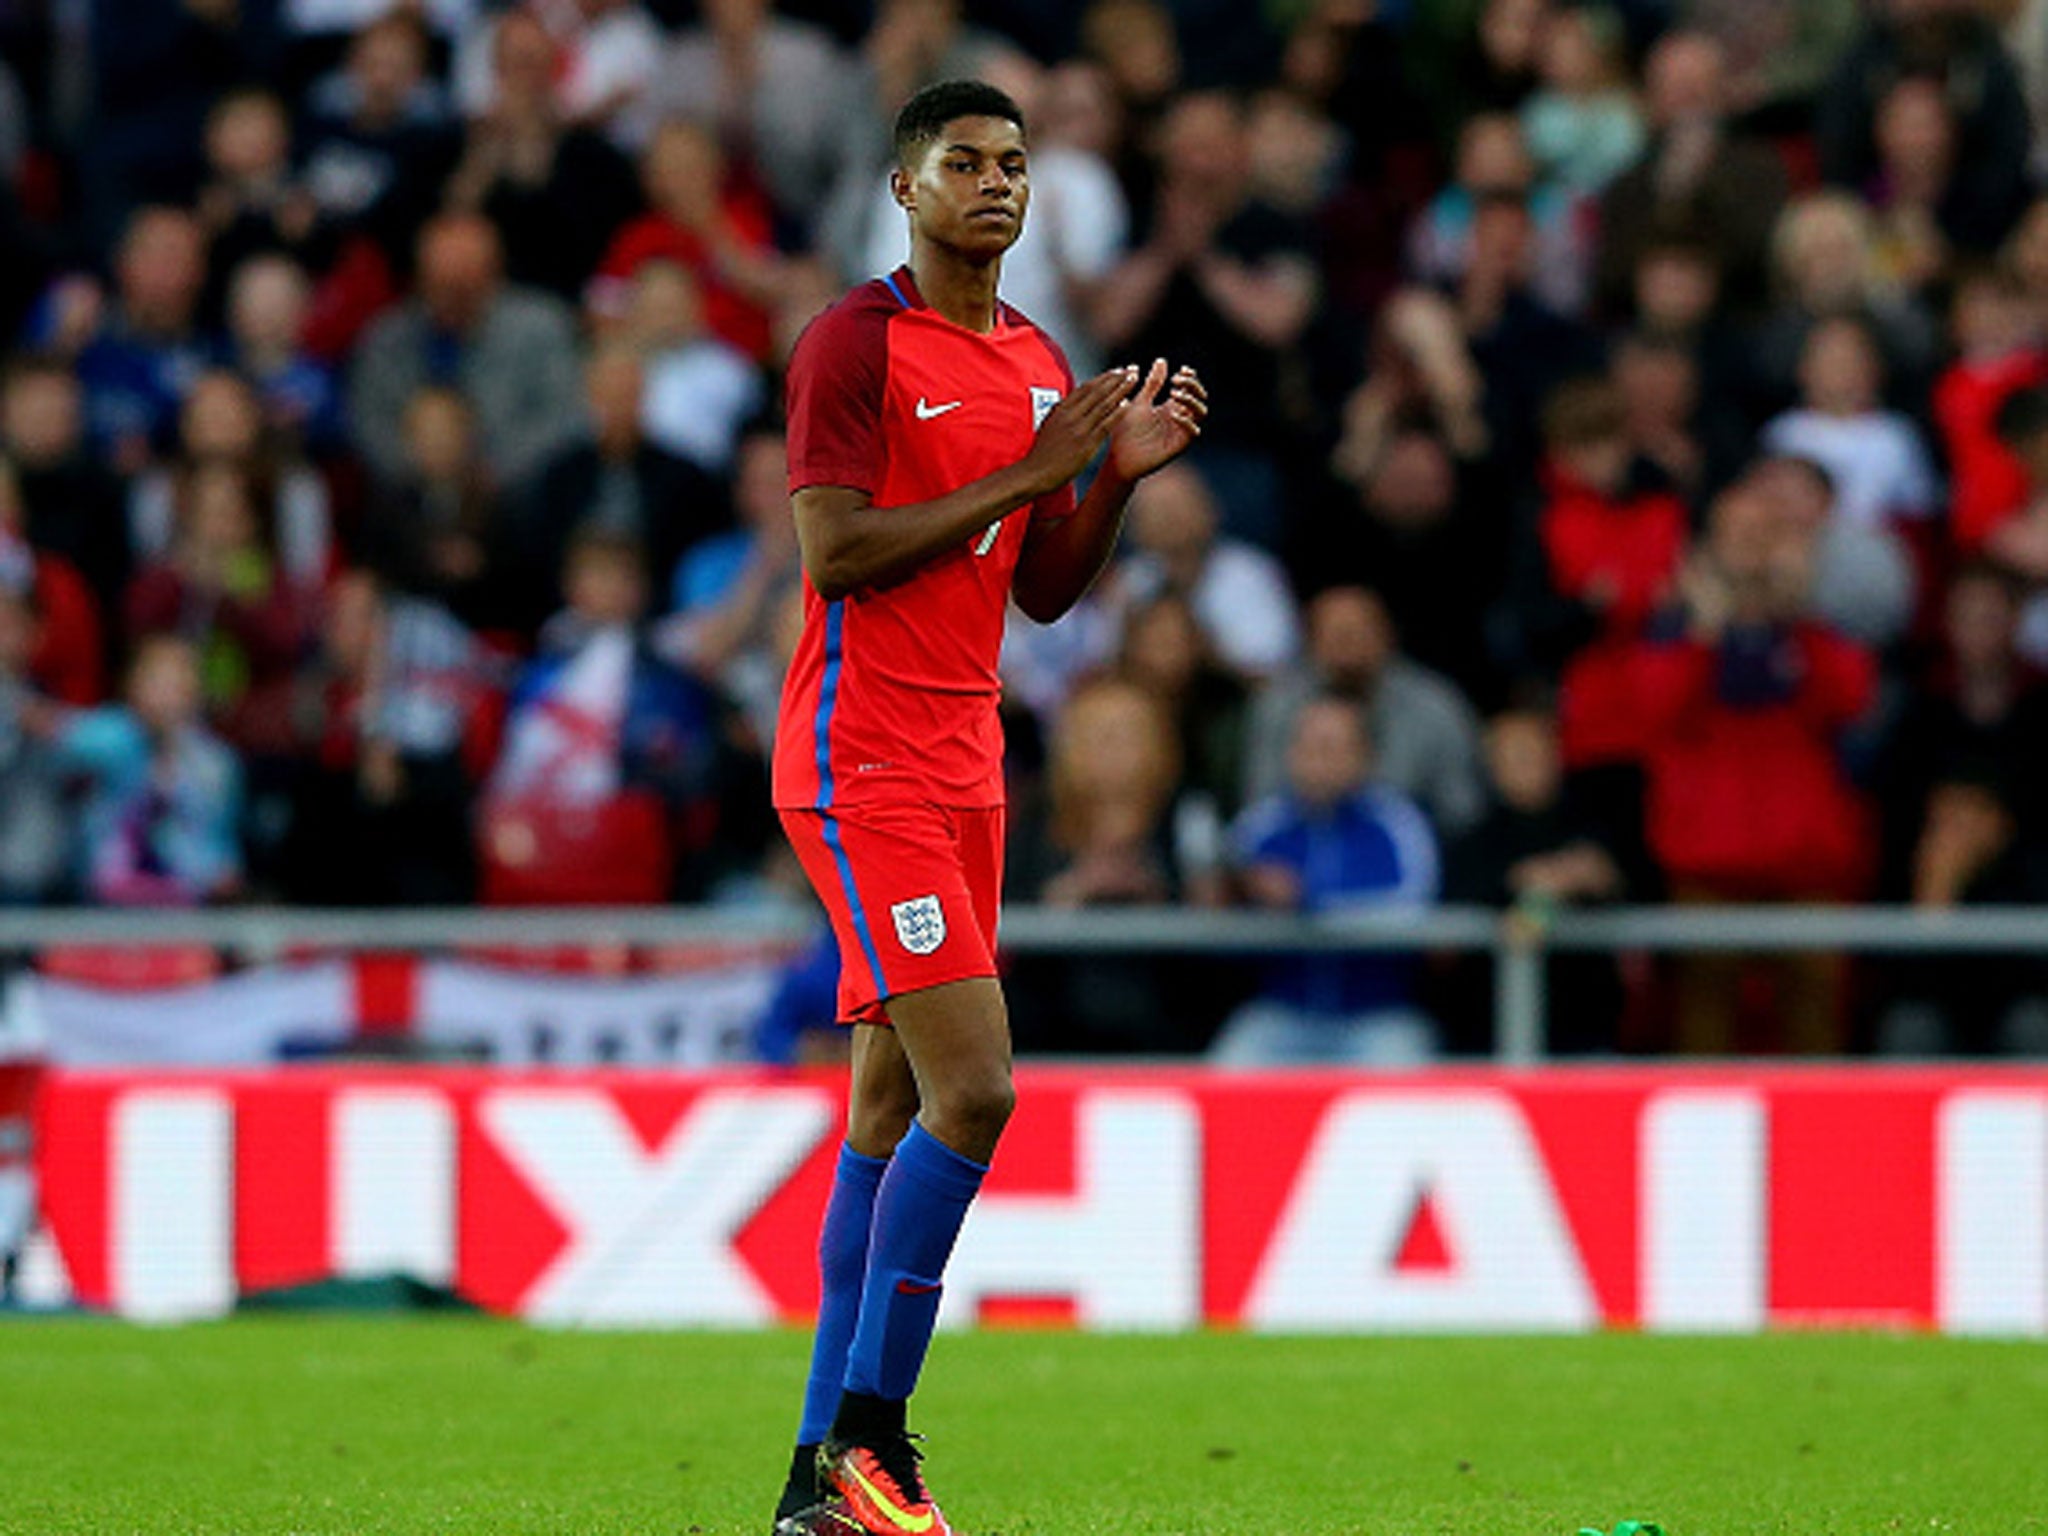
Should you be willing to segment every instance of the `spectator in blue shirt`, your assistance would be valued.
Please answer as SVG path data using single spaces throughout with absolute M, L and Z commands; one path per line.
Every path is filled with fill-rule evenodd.
M 1314 914 L 1369 908 L 1416 908 L 1438 898 L 1439 854 L 1427 819 L 1409 798 L 1375 783 L 1368 726 L 1352 702 L 1321 694 L 1305 704 L 1296 717 L 1289 746 L 1286 789 L 1246 810 L 1233 830 L 1238 877 L 1250 901 L 1264 908 Z M 1211 1050 L 1214 1060 L 1233 1067 L 1309 1063 L 1397 1066 L 1421 1062 L 1434 1050 L 1435 1027 L 1413 1001 L 1413 961 L 1406 956 L 1318 954 L 1289 956 L 1271 961 L 1259 994 L 1229 1019 Z

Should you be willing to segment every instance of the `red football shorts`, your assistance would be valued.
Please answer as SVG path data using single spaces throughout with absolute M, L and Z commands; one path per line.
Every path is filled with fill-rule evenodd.
M 778 811 L 787 834 L 830 918 L 842 957 L 837 1011 L 841 1023 L 888 1024 L 882 1003 L 887 998 L 962 979 L 996 975 L 996 940 L 1002 875 L 1005 819 L 1003 807 L 955 808 L 905 801 L 818 810 L 785 808 Z

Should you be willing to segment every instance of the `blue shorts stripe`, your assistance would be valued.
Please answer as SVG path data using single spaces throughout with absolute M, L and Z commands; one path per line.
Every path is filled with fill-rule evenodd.
M 889 994 L 878 953 L 854 879 L 852 869 L 843 845 L 837 820 L 828 810 L 821 813 L 821 828 L 823 840 L 834 858 L 853 924 L 871 973 L 878 997 L 886 998 Z
M 842 662 L 844 599 L 829 602 L 826 607 L 822 675 L 818 702 L 814 717 L 815 759 L 818 775 L 818 790 L 814 808 L 822 810 L 831 806 L 834 786 L 830 757 L 830 727 L 836 704 Z
M 814 808 L 821 813 L 822 838 L 832 854 L 853 923 L 879 996 L 889 995 L 879 957 L 840 834 L 838 823 L 830 810 L 835 788 L 830 755 L 830 731 L 842 671 L 844 599 L 828 602 L 825 613 L 824 662 L 814 726 L 818 790 Z

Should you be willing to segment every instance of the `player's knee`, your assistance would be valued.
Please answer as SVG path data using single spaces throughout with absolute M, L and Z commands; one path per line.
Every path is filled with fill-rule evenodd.
M 871 1155 L 884 1156 L 900 1142 L 921 1107 L 914 1085 L 903 1087 L 892 1085 L 886 1089 L 873 1090 L 857 1095 L 849 1105 L 848 1139 L 856 1148 Z
M 933 1131 L 965 1155 L 985 1161 L 999 1139 L 1015 1107 L 1016 1092 L 1008 1071 L 988 1074 L 950 1087 L 935 1107 Z

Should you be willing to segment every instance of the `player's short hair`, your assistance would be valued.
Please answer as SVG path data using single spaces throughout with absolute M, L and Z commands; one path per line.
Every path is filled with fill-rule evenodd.
M 949 123 L 964 117 L 991 117 L 1010 121 L 1022 131 L 1025 125 L 1021 108 L 1006 92 L 981 80 L 955 79 L 930 84 L 913 95 L 898 112 L 893 129 L 893 145 L 898 164 L 908 170 L 931 142 L 939 138 Z

